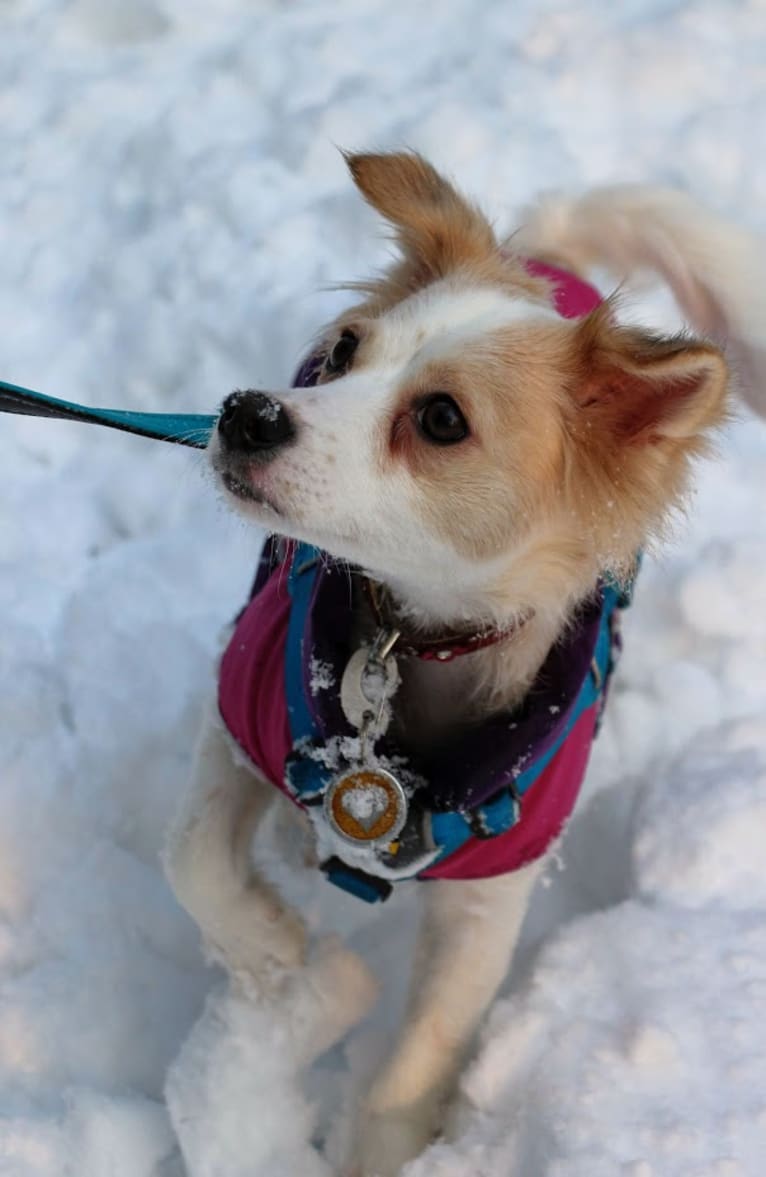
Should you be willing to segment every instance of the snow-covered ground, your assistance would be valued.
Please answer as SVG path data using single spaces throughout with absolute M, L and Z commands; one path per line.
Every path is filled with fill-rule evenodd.
M 760 142 L 766 118 L 764 0 L 577 0 L 451 0 L 422 6 L 399 0 L 4 0 L 0 15 L 0 377 L 91 404 L 209 412 L 231 387 L 285 381 L 309 336 L 345 297 L 320 286 L 364 275 L 385 256 L 374 218 L 354 194 L 335 147 L 414 145 L 451 173 L 505 226 L 537 189 L 630 178 L 679 183 L 744 224 L 766 229 L 766 164 Z M 341 930 L 387 982 L 381 1010 L 301 1077 L 301 1010 L 282 1021 L 256 997 L 226 995 L 220 975 L 203 964 L 195 930 L 173 901 L 157 862 L 164 826 L 184 779 L 220 625 L 240 604 L 260 539 L 223 514 L 194 454 L 89 427 L 0 417 L 0 1174 L 4 1177 L 180 1177 L 185 1163 L 192 1177 L 316 1177 L 336 1172 L 357 1089 L 380 1057 L 402 988 L 402 947 L 416 913 L 412 889 L 375 912 L 292 869 L 290 883 L 319 931 Z M 760 1177 L 766 1164 L 766 429 L 743 414 L 701 476 L 690 520 L 663 561 L 647 565 L 627 628 L 626 655 L 578 817 L 534 904 L 508 991 L 495 1005 L 465 1075 L 453 1136 L 407 1168 L 408 1177 Z M 206 1015 L 173 1071 L 165 1106 L 166 1073 L 208 1000 Z

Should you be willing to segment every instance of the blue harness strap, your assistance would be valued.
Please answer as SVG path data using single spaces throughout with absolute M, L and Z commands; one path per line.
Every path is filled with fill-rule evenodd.
M 315 722 L 309 706 L 307 685 L 304 679 L 304 669 L 307 663 L 304 648 L 305 625 L 313 594 L 319 565 L 319 553 L 312 546 L 301 543 L 295 549 L 288 578 L 288 588 L 291 604 L 285 652 L 285 684 L 287 712 L 294 752 L 285 764 L 286 784 L 301 805 L 310 807 L 321 804 L 323 795 L 333 775 L 310 755 L 311 747 L 316 742 L 317 734 Z M 373 903 L 386 899 L 392 890 L 390 883 L 347 864 L 334 856 L 321 863 L 321 868 L 330 882 L 365 902 Z
M 599 630 L 590 670 L 584 680 L 564 727 L 557 740 L 517 775 L 511 785 L 466 814 L 460 811 L 435 812 L 430 815 L 431 832 L 434 844 L 442 849 L 434 865 L 458 850 L 471 837 L 490 838 L 506 832 L 516 824 L 521 814 L 520 799 L 535 783 L 562 747 L 583 714 L 603 699 L 605 687 L 612 669 L 614 656 L 613 623 L 614 613 L 623 598 L 617 587 L 605 586 Z
M 300 543 L 295 548 L 287 581 L 291 602 L 285 651 L 285 688 L 288 719 L 293 748 L 293 752 L 286 765 L 286 784 L 296 798 L 305 806 L 320 804 L 329 779 L 327 771 L 319 762 L 308 754 L 317 737 L 316 725 L 308 701 L 307 685 L 304 681 L 304 635 L 306 620 L 310 607 L 319 566 L 319 553 L 311 545 Z

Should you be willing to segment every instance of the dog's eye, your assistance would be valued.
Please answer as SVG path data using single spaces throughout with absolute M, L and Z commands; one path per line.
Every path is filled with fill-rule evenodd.
M 427 440 L 437 445 L 453 445 L 463 440 L 468 436 L 469 430 L 465 418 L 454 400 L 444 393 L 435 393 L 422 404 L 417 413 L 417 420 L 420 431 Z
M 325 365 L 327 372 L 335 375 L 343 373 L 350 367 L 351 361 L 358 346 L 359 340 L 355 333 L 349 329 L 345 329 L 326 357 Z

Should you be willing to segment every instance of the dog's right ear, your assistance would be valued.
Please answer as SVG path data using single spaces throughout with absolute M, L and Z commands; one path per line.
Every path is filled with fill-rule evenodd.
M 683 335 L 666 339 L 636 328 L 616 326 L 610 319 L 606 304 L 580 323 L 578 334 L 582 348 L 582 371 L 574 396 L 580 411 L 580 427 L 594 439 L 603 439 L 612 455 L 628 446 L 635 450 L 645 447 L 699 445 L 707 433 L 726 419 L 727 366 L 718 347 Z
M 416 287 L 441 276 L 468 262 L 484 260 L 496 250 L 497 244 L 490 224 L 479 210 L 464 198 L 435 169 L 416 153 L 386 153 L 380 154 L 346 154 L 345 159 L 355 183 L 368 202 L 387 220 L 396 227 L 398 240 L 407 262 L 412 266 L 411 285 Z

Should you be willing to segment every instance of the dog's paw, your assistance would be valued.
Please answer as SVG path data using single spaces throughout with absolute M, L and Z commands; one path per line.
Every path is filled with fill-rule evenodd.
M 367 1015 L 377 999 L 379 991 L 379 983 L 362 959 L 335 936 L 322 938 L 317 945 L 314 957 L 304 972 L 305 983 L 311 991 L 317 1006 L 324 1010 L 329 1044 L 340 1037 L 349 1029 Z
M 221 964 L 230 974 L 246 973 L 257 983 L 268 989 L 272 989 L 285 973 L 299 969 L 306 963 L 308 936 L 303 919 L 292 909 L 284 907 L 267 894 L 258 894 L 251 890 L 245 890 L 234 899 L 218 927 L 206 929 L 205 942 L 206 954 L 211 961 Z
M 288 972 L 278 965 L 269 969 L 261 965 L 261 974 L 254 979 L 251 970 L 238 970 L 230 975 L 237 991 L 253 1000 L 272 999 L 277 1001 L 279 1011 L 289 1035 L 291 1052 L 295 1062 L 304 1067 L 340 1040 L 347 1031 L 367 1014 L 377 998 L 379 988 L 378 983 L 362 960 L 334 937 L 319 943 L 318 949 L 305 967 Z
M 368 1112 L 361 1121 L 356 1154 L 349 1172 L 356 1177 L 398 1177 L 403 1167 L 409 1162 L 421 1154 L 434 1138 L 436 1127 L 433 1114 L 425 1114 L 422 1110 L 405 1108 L 378 1113 Z
M 305 965 L 308 953 L 309 936 L 305 923 L 301 915 L 291 907 L 283 906 L 281 902 L 277 901 L 268 907 L 266 919 L 262 921 L 260 928 L 260 950 L 285 969 L 297 969 Z
M 355 1020 L 365 1015 L 377 998 L 379 991 L 379 983 L 361 957 L 345 945 L 338 936 L 326 936 L 317 942 L 314 960 L 309 966 L 319 984 L 335 993 L 337 1000 L 342 1001 L 355 1016 Z

